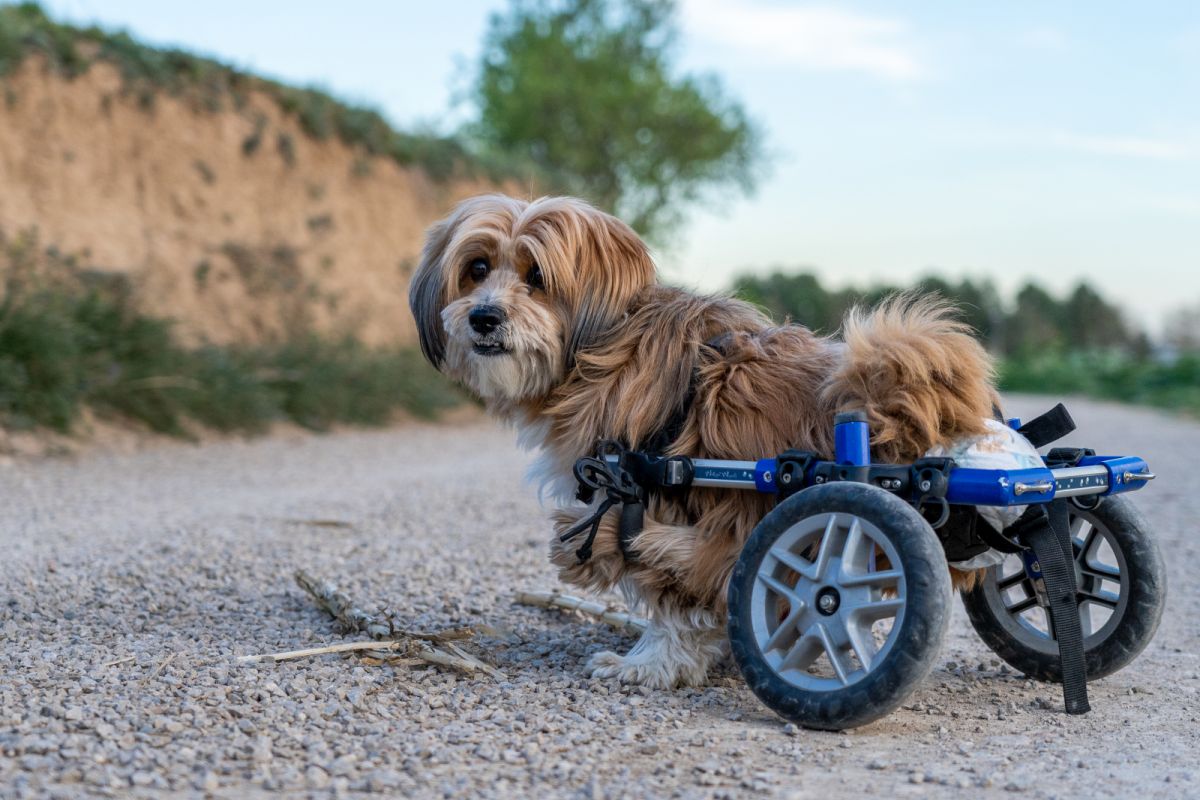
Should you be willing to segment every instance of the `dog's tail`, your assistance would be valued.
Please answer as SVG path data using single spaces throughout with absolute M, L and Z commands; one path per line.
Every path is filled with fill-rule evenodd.
M 846 349 L 843 361 L 824 388 L 823 398 L 827 406 L 839 411 L 859 409 L 867 411 L 872 433 L 872 448 L 876 457 L 891 461 L 909 460 L 919 457 L 935 445 L 944 445 L 960 438 L 985 433 L 984 418 L 991 417 L 998 406 L 993 360 L 972 334 L 972 329 L 958 318 L 956 309 L 939 296 L 907 293 L 892 296 L 872 310 L 855 307 L 844 320 L 843 333 Z

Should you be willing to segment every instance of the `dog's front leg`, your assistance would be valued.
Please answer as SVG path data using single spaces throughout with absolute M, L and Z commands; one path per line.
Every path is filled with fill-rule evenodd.
M 591 554 L 581 560 L 579 552 L 589 534 L 586 528 L 565 541 L 561 537 L 592 513 L 592 508 L 572 507 L 556 510 L 553 515 L 554 533 L 550 548 L 550 560 L 559 570 L 559 578 L 566 583 L 597 592 L 612 590 L 627 573 L 628 566 L 620 549 L 617 532 L 619 509 L 611 510 L 603 517 L 591 546 Z
M 581 562 L 576 553 L 582 541 L 561 542 L 559 537 L 587 514 L 581 509 L 563 509 L 555 515 L 556 536 L 551 547 L 551 561 L 560 567 L 561 580 L 596 591 L 612 590 L 619 582 L 632 587 L 649 608 L 650 626 L 626 656 L 606 651 L 592 656 L 587 668 L 594 677 L 615 678 L 622 682 L 661 688 L 704 684 L 709 668 L 725 649 L 724 614 L 711 609 L 719 604 L 727 574 L 698 575 L 697 547 L 701 539 L 694 528 L 657 522 L 647 516 L 643 532 L 630 543 L 635 556 L 628 562 L 619 547 L 617 533 L 618 513 L 615 509 L 604 516 L 594 541 L 591 557 Z M 713 602 L 703 604 L 694 599 L 702 586 Z

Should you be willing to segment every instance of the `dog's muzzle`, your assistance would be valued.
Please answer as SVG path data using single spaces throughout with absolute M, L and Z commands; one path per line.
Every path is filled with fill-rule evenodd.
M 475 335 L 472 348 L 477 355 L 488 356 L 501 355 L 507 353 L 507 348 L 503 342 L 500 333 L 502 327 L 506 320 L 506 314 L 500 307 L 488 304 L 481 304 L 472 308 L 468 315 L 468 323 Z
M 497 306 L 481 304 L 472 308 L 468 316 L 468 322 L 473 331 L 483 336 L 489 336 L 505 322 L 506 316 L 505 312 Z

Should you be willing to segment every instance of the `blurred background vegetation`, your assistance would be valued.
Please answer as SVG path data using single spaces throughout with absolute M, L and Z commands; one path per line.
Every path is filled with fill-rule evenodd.
M 1001 386 L 1004 390 L 1059 395 L 1076 394 L 1123 402 L 1142 403 L 1200 414 L 1200 312 L 1180 311 L 1168 323 L 1164 340 L 1156 343 L 1089 284 L 1081 283 L 1063 297 L 1055 297 L 1034 282 L 1024 285 L 1011 300 L 1003 297 L 990 282 L 965 279 L 954 283 L 932 275 L 911 286 L 882 286 L 828 290 L 813 273 L 778 271 L 766 276 L 745 275 L 734 281 L 735 293 L 767 309 L 777 319 L 792 319 L 824 333 L 836 333 L 847 310 L 856 304 L 871 304 L 895 292 L 911 289 L 936 293 L 953 301 L 999 363 Z
M 236 108 L 252 90 L 266 92 L 316 140 L 335 137 L 365 153 L 420 167 L 436 180 L 464 175 L 527 181 L 539 191 L 579 194 L 626 219 L 654 242 L 667 242 L 689 208 L 734 192 L 750 192 L 767 165 L 760 131 L 715 76 L 682 74 L 673 64 L 674 4 L 668 0 L 513 0 L 508 11 L 492 18 L 469 94 L 474 116 L 455 136 L 396 131 L 373 109 L 346 104 L 318 90 L 285 86 L 182 51 L 148 47 L 121 33 L 57 24 L 32 3 L 0 7 L 0 79 L 33 53 L 69 79 L 99 60 L 117 65 L 129 90 L 150 108 L 159 92 L 186 97 L 202 112 Z M 178 344 L 170 319 L 137 311 L 128 286 L 39 241 L 35 232 L 0 232 L 0 418 L 7 427 L 71 429 L 84 408 L 137 421 L 154 430 L 183 436 L 201 427 L 254 433 L 281 419 L 320 429 L 341 422 L 381 425 L 399 409 L 426 416 L 463 400 L 409 348 L 369 348 L 350 337 L 324 338 L 305 333 L 268 346 Z M 1200 309 L 1177 313 L 1158 342 L 1086 282 L 1059 298 L 1032 282 L 1007 298 L 987 280 L 947 281 L 931 275 L 919 284 L 954 301 L 1000 364 L 1003 389 L 1091 396 L 1200 412 Z M 827 288 L 815 273 L 798 267 L 738 277 L 730 289 L 772 314 L 835 335 L 847 308 L 912 286 Z
M 202 426 L 222 431 L 261 433 L 274 421 L 288 420 L 319 431 L 339 422 L 376 425 L 392 421 L 398 408 L 425 418 L 464 399 L 412 348 L 369 348 L 350 338 L 328 339 L 303 335 L 272 345 L 186 347 L 177 343 L 170 320 L 136 311 L 128 283 L 108 273 L 83 269 L 77 261 L 27 235 L 8 240 L 0 235 L 0 274 L 5 276 L 0 312 L 0 415 L 6 428 L 70 431 L 84 409 L 137 422 L 156 432 L 189 437 Z

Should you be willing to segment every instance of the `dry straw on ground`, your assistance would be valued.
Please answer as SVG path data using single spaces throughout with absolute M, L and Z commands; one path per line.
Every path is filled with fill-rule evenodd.
M 453 668 L 469 674 L 481 672 L 499 680 L 505 677 L 503 673 L 460 647 L 456 642 L 468 640 L 488 631 L 468 627 L 432 632 L 407 630 L 396 626 L 393 620 L 364 611 L 334 585 L 317 579 L 303 570 L 298 570 L 294 576 L 296 581 L 314 601 L 334 619 L 344 631 L 365 634 L 372 638 L 368 641 L 349 642 L 314 648 L 268 654 L 241 656 L 238 660 L 243 662 L 269 660 L 280 661 L 338 652 L 361 652 L 373 658 L 388 662 L 413 665 L 421 663 Z
M 405 665 L 429 664 L 456 669 L 469 674 L 481 672 L 499 680 L 506 677 L 503 673 L 465 650 L 459 644 L 483 635 L 504 637 L 504 633 L 488 626 L 459 627 L 440 631 L 417 631 L 398 627 L 390 617 L 372 614 L 363 610 L 333 584 L 319 580 L 302 569 L 293 576 L 300 587 L 347 632 L 365 634 L 372 639 L 281 652 L 240 656 L 238 662 L 284 661 L 334 653 L 357 652 L 377 661 Z M 518 604 L 580 612 L 619 629 L 638 634 L 647 629 L 647 620 L 612 608 L 601 603 L 551 591 L 517 592 L 513 601 Z
M 555 592 L 541 591 L 543 592 L 518 592 L 513 601 L 518 604 L 535 606 L 545 608 L 558 608 L 566 610 L 582 612 L 616 628 L 625 630 L 631 633 L 640 634 L 647 628 L 648 623 L 646 619 L 615 610 L 605 604 Z

